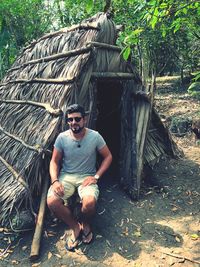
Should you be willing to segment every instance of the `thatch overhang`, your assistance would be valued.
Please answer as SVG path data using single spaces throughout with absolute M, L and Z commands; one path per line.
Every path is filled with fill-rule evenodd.
M 11 213 L 25 204 L 29 206 L 34 211 L 32 196 L 41 194 L 41 185 L 47 177 L 50 154 L 55 139 L 59 132 L 65 128 L 65 111 L 67 106 L 72 103 L 80 103 L 89 111 L 88 126 L 94 129 L 97 117 L 97 90 L 96 85 L 98 80 L 111 81 L 117 80 L 123 89 L 121 111 L 122 130 L 121 135 L 121 143 L 122 143 L 120 155 L 122 184 L 129 188 L 129 192 L 133 189 L 139 192 L 140 176 L 143 164 L 143 155 L 148 127 L 148 120 L 152 107 L 143 95 L 139 98 L 133 96 L 143 89 L 138 73 L 121 57 L 121 49 L 115 45 L 117 34 L 117 30 L 112 20 L 105 14 L 100 13 L 78 25 L 48 34 L 33 42 L 23 50 L 0 84 L 0 203 L 1 207 L 0 216 L 0 222 L 7 222 Z M 137 177 L 132 183 L 131 177 Z M 109 87 L 104 90 L 107 95 Z M 151 161 L 157 158 L 156 153 Z M 142 122 L 146 116 L 145 123 Z

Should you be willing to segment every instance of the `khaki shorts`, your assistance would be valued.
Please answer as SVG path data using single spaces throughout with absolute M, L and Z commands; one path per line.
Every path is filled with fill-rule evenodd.
M 64 195 L 65 196 L 61 197 L 54 193 L 52 186 L 49 188 L 47 197 L 56 196 L 62 199 L 67 205 L 67 201 L 76 191 L 76 189 L 81 200 L 86 196 L 93 196 L 97 201 L 99 196 L 99 192 L 98 185 L 96 184 L 92 184 L 88 186 L 82 186 L 82 183 L 87 176 L 92 176 L 90 175 L 83 175 L 75 174 L 61 173 L 59 177 L 59 181 L 61 182 L 64 187 Z

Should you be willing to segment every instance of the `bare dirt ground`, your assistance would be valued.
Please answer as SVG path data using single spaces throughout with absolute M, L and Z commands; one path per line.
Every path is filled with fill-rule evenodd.
M 81 266 L 85 266 L 142 267 L 150 266 L 151 267 L 171 266 L 178 267 L 195 267 L 200 266 L 200 226 L 199 206 L 200 200 L 200 146 L 195 143 L 194 138 L 190 132 L 184 137 L 174 137 L 175 141 L 184 152 L 184 157 L 180 159 L 170 159 L 163 161 L 153 170 L 153 179 L 160 184 L 160 188 L 153 186 L 143 184 L 139 201 L 132 202 L 123 191 L 119 188 L 118 184 L 114 181 L 102 184 L 101 195 L 93 228 L 95 235 L 94 241 L 89 245 L 82 245 L 74 252 L 66 252 L 64 242 L 61 238 L 65 230 L 65 226 L 61 223 L 56 223 L 47 218 L 45 222 L 40 257 L 34 264 L 29 261 L 30 247 L 33 233 L 29 232 L 22 234 L 14 245 L 10 247 L 7 253 L 1 258 L 0 266 L 40 266 L 49 267 L 60 266 L 64 267 Z M 166 124 L 169 124 L 173 116 L 200 117 L 200 103 L 187 95 L 184 91 L 176 90 L 174 82 L 160 79 L 158 86 L 158 92 L 156 96 L 156 105 Z M 0 246 L 0 253 L 6 248 Z

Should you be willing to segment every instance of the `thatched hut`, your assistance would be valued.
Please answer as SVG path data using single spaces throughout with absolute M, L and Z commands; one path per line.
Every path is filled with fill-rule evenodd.
M 120 48 L 116 46 L 117 28 L 107 14 L 100 13 L 78 25 L 62 29 L 56 32 L 48 34 L 24 48 L 19 56 L 0 84 L 0 204 L 1 208 L 0 215 L 0 222 L 7 222 L 10 214 L 24 205 L 34 210 L 34 203 L 33 196 L 40 196 L 42 184 L 48 177 L 48 166 L 54 141 L 59 132 L 65 128 L 65 111 L 67 106 L 72 103 L 82 104 L 88 112 L 88 127 L 99 130 L 106 139 L 114 157 L 114 165 L 115 175 L 118 174 L 120 183 L 134 199 L 139 195 L 141 176 L 144 163 L 153 166 L 161 156 L 165 154 L 174 155 L 174 146 L 158 115 L 152 107 L 151 102 L 146 94 L 142 93 L 144 89 L 140 79 L 133 67 L 122 59 Z

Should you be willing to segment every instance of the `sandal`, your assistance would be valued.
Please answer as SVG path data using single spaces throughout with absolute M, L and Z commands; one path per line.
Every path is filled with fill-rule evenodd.
M 90 231 L 86 234 L 85 232 L 82 232 L 82 242 L 85 244 L 90 244 L 93 240 L 93 235 L 92 231 Z
M 70 251 L 74 251 L 76 247 L 80 244 L 81 239 L 80 239 L 82 234 L 81 230 L 77 238 L 75 239 L 71 238 L 71 236 L 68 237 L 66 241 L 66 245 L 65 246 L 66 250 Z M 73 246 L 69 246 L 69 243 L 73 244 L 71 245 Z

